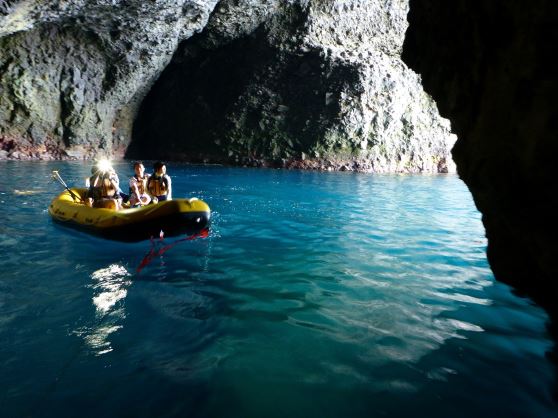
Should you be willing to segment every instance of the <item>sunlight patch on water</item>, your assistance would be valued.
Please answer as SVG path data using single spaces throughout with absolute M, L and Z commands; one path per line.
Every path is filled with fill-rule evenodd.
M 122 266 L 115 264 L 106 268 L 97 270 L 90 276 L 96 283 L 92 287 L 97 293 L 93 298 L 93 303 L 99 314 L 103 315 L 108 313 L 116 303 L 125 298 L 127 294 L 127 288 L 131 283 L 131 274 Z
M 454 301 L 462 302 L 481 305 L 490 305 L 494 302 L 488 299 L 474 297 L 469 295 L 465 295 L 460 293 L 453 293 L 431 292 L 431 295 L 443 299 L 448 299 Z
M 122 321 L 126 318 L 123 302 L 127 295 L 127 288 L 132 284 L 131 275 L 124 266 L 117 264 L 111 264 L 108 267 L 96 270 L 91 275 L 91 279 L 95 282 L 89 286 L 93 291 L 92 302 L 96 312 L 96 323 L 92 326 L 79 327 L 74 333 L 82 338 L 93 352 L 98 356 L 109 353 L 113 350 L 110 341 L 110 336 L 117 331 L 123 328 Z

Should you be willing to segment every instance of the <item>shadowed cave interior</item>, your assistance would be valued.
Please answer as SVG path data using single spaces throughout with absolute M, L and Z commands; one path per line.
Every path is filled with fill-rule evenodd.
M 331 68 L 327 78 L 320 76 L 328 63 L 317 50 L 310 50 L 300 56 L 285 55 L 266 42 L 263 27 L 253 33 L 219 46 L 209 46 L 202 33 L 182 42 L 172 59 L 142 103 L 133 127 L 133 140 L 125 156 L 132 158 L 151 155 L 155 158 L 196 162 L 241 163 L 270 156 L 277 160 L 310 152 L 322 139 L 327 128 L 334 123 L 339 112 L 338 97 L 340 87 L 356 81 L 357 75 L 350 67 L 338 66 Z M 269 82 L 263 87 L 250 84 L 264 79 Z M 333 91 L 326 104 L 321 92 Z M 279 91 L 280 98 L 274 97 L 276 93 L 269 90 Z

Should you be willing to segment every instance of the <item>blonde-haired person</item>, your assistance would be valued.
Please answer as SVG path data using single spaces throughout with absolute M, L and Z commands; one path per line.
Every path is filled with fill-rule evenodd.
M 86 183 L 89 187 L 86 202 L 88 206 L 118 210 L 122 208 L 122 200 L 119 194 L 119 184 L 117 175 L 112 167 L 107 167 L 105 170 L 101 169 L 95 165 L 91 170 L 92 176 L 87 179 Z

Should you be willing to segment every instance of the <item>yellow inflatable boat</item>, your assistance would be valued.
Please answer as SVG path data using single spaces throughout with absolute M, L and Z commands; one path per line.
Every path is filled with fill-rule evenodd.
M 48 210 L 54 221 L 63 225 L 74 228 L 109 239 L 128 242 L 139 241 L 153 237 L 159 237 L 161 230 L 165 236 L 173 236 L 197 233 L 207 226 L 210 218 L 210 209 L 206 203 L 197 199 L 176 199 L 136 208 L 123 209 L 118 211 L 102 208 L 93 208 L 86 206 L 83 202 L 87 189 L 73 188 L 63 192 L 52 201 Z

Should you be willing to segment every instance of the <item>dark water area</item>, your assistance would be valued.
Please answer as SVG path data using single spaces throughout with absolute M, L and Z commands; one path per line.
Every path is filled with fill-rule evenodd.
M 374 175 L 169 165 L 175 197 L 199 197 L 213 209 L 209 237 L 181 242 L 153 260 L 139 273 L 135 270 L 151 247 L 150 241 L 128 244 L 102 240 L 53 224 L 46 209 L 61 187 L 49 181 L 50 171 L 57 168 L 69 184 L 82 185 L 90 166 L 79 162 L 38 163 L 0 162 L 0 248 L 2 252 L 0 289 L 0 417 L 40 416 L 213 417 L 368 417 L 373 416 L 486 417 L 558 417 L 552 395 L 556 388 L 555 369 L 545 355 L 554 345 L 545 327 L 548 315 L 529 300 L 514 295 L 509 287 L 494 280 L 485 257 L 486 242 L 480 217 L 464 184 L 455 176 Z M 126 162 L 115 164 L 122 182 L 133 172 Z

